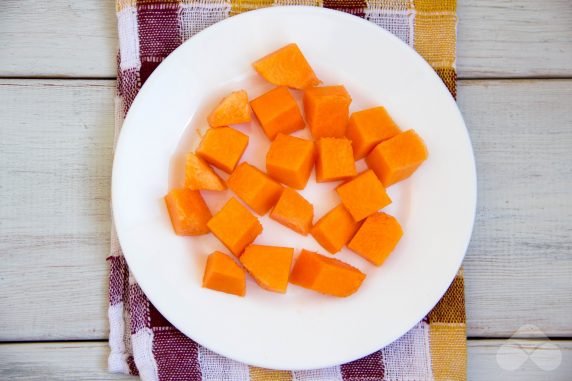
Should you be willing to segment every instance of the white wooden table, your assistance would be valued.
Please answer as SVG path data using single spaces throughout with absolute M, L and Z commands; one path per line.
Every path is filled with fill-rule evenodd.
M 105 258 L 108 252 L 110 223 L 109 200 L 114 118 L 113 107 L 116 43 L 114 0 L 5 0 L 1 2 L 0 23 L 0 379 L 45 380 L 58 379 L 81 380 L 133 379 L 106 373 L 108 324 L 106 319 L 107 287 Z M 459 102 L 472 137 L 478 168 L 478 211 L 473 238 L 464 264 L 465 268 L 468 327 L 469 380 L 572 380 L 572 2 L 568 0 L 459 0 L 458 41 Z M 540 356 L 551 357 L 557 350 L 563 358 L 559 367 L 551 371 L 542 370 L 530 359 L 516 371 L 505 370 L 502 365 L 519 354 L 497 351 L 505 345 L 535 349 Z M 516 333 L 517 342 L 506 341 Z

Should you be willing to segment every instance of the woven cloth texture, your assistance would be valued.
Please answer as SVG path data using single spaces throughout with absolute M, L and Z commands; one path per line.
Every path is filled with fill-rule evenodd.
M 328 368 L 308 371 L 278 371 L 254 367 L 225 358 L 201 346 L 178 331 L 151 304 L 130 273 L 114 230 L 111 239 L 111 253 L 107 260 L 109 265 L 109 307 L 108 314 L 110 325 L 108 366 L 111 372 L 138 375 L 145 381 L 157 380 L 270 381 L 294 380 L 323 381 L 341 380 L 352 381 L 458 381 L 466 379 L 466 328 L 463 274 L 461 270 L 442 299 L 428 315 L 400 339 L 365 358 Z M 264 7 L 280 5 L 303 5 L 324 7 L 346 12 L 365 19 L 391 32 L 419 52 L 436 71 L 452 94 L 456 95 L 455 49 L 456 45 L 456 0 L 175 0 L 116 0 L 119 40 L 118 71 L 116 106 L 116 137 L 125 116 L 142 85 L 162 60 L 187 39 L 210 25 L 240 13 Z

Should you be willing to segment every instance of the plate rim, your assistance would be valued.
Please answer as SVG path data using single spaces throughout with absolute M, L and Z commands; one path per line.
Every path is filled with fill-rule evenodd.
M 140 89 L 123 121 L 123 126 L 118 136 L 114 151 L 113 161 L 111 193 L 113 222 L 119 242 L 121 243 L 121 225 L 117 218 L 115 196 L 119 182 L 116 168 L 118 159 L 125 146 L 125 128 L 138 110 L 145 93 L 159 77 L 160 73 L 171 61 L 175 60 L 179 52 L 187 45 L 202 38 L 220 28 L 222 24 L 236 23 L 243 19 L 261 17 L 266 13 L 285 12 L 310 12 L 328 14 L 346 19 L 351 22 L 366 26 L 390 39 L 396 41 L 408 50 L 410 55 L 418 65 L 426 66 L 444 89 L 449 99 L 455 106 L 455 111 L 463 125 L 463 134 L 467 140 L 469 150 L 468 154 L 471 160 L 471 167 L 472 193 L 466 197 L 471 201 L 471 217 L 468 224 L 467 237 L 464 237 L 464 249 L 462 255 L 458 256 L 454 266 L 457 270 L 448 277 L 447 286 L 441 290 L 440 295 L 428 310 L 414 321 L 405 332 L 396 335 L 387 343 L 372 350 L 368 348 L 367 353 L 341 361 L 337 360 L 329 363 L 321 363 L 314 367 L 282 367 L 278 364 L 270 364 L 272 369 L 293 371 L 314 369 L 338 365 L 356 360 L 383 348 L 398 339 L 409 331 L 429 313 L 442 298 L 455 278 L 466 255 L 472 236 L 476 217 L 477 195 L 477 171 L 472 141 L 466 124 L 456 101 L 435 71 L 416 50 L 385 29 L 367 20 L 339 11 L 322 7 L 298 5 L 289 6 L 275 6 L 253 10 L 224 19 L 206 28 L 184 42 L 166 57 L 163 61 L 154 71 Z M 171 324 L 185 335 L 204 347 L 231 359 L 250 365 L 269 368 L 269 363 L 259 363 L 226 353 L 226 351 L 200 343 L 195 337 L 180 329 L 173 321 L 178 319 L 169 319 L 160 306 L 161 303 L 156 303 L 155 293 L 148 287 L 147 282 L 138 279 L 137 282 L 148 299 L 152 302 L 155 307 Z M 124 251 L 123 255 L 128 265 L 132 267 L 129 261 L 130 255 Z

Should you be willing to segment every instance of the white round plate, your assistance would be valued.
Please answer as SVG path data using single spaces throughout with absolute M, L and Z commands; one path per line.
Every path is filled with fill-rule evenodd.
M 170 322 L 185 334 L 210 350 L 239 361 L 267 368 L 297 370 L 325 367 L 353 360 L 386 346 L 411 329 L 436 303 L 444 293 L 461 265 L 471 234 L 476 202 L 476 173 L 470 139 L 458 108 L 442 82 L 427 63 L 408 46 L 388 32 L 365 20 L 339 12 L 313 7 L 276 7 L 245 13 L 218 23 L 193 37 L 170 55 L 155 71 L 142 88 L 125 120 L 115 154 L 112 189 L 114 218 L 122 249 L 132 272 L 149 299 Z M 379 269 L 345 249 L 334 257 L 352 264 L 368 274 L 360 291 L 348 298 L 332 298 L 291 285 L 285 295 L 264 291 L 249 279 L 246 297 L 242 298 L 201 288 L 201 280 L 207 255 L 214 250 L 228 251 L 211 235 L 196 237 L 179 237 L 173 232 L 163 199 L 170 188 L 181 183 L 183 155 L 198 144 L 200 131 L 206 130 L 206 115 L 222 96 L 233 90 L 245 88 L 251 100 L 271 87 L 255 74 L 251 66 L 253 61 L 290 42 L 297 43 L 324 84 L 344 84 L 353 98 L 352 111 L 383 104 L 402 129 L 415 129 L 426 142 L 430 157 L 411 178 L 387 189 L 394 202 L 385 210 L 400 220 L 405 234 L 397 248 Z M 329 255 L 310 236 L 302 237 L 266 217 L 260 218 L 265 231 L 255 243 L 303 248 Z M 313 176 L 302 194 L 314 203 L 316 220 L 338 202 L 333 183 L 316 185 Z M 262 169 L 268 143 L 257 123 L 236 127 L 250 135 L 250 144 L 243 158 Z M 214 214 L 231 193 L 202 192 Z M 309 137 L 307 129 L 295 135 Z

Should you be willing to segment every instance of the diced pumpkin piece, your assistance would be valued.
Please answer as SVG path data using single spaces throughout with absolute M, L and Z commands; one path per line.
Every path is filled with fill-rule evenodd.
M 349 106 L 352 100 L 344 86 L 338 85 L 339 86 L 315 87 L 306 89 L 303 96 L 304 110 L 307 123 L 309 124 L 312 135 L 316 139 L 323 137 L 345 137 L 349 114 Z
M 263 215 L 267 213 L 277 202 L 283 189 L 282 186 L 268 176 L 257 168 L 244 161 L 236 168 L 227 181 L 229 188 L 240 198 L 258 214 Z
M 246 271 L 238 265 L 232 258 L 218 251 L 215 251 L 208 256 L 202 284 L 203 287 L 222 292 L 239 296 L 244 296 L 246 292 Z
M 254 240 L 263 230 L 262 226 L 256 217 L 244 206 L 233 197 L 208 221 L 207 225 L 210 230 L 235 256 L 239 257 L 243 251 L 245 247 L 252 243 Z
M 306 185 L 314 165 L 315 157 L 315 147 L 313 142 L 308 140 L 279 133 L 272 142 L 266 156 L 266 168 L 269 175 L 276 180 L 293 188 L 298 189 L 303 189 Z
M 269 139 L 273 140 L 278 133 L 288 134 L 304 128 L 305 124 L 302 115 L 294 98 L 286 87 L 278 87 L 271 90 L 251 101 L 251 106 L 264 132 Z
M 342 180 L 355 176 L 357 173 L 351 143 L 351 141 L 345 138 L 321 138 L 317 143 L 317 149 L 318 153 L 316 163 L 316 178 L 317 182 L 322 182 Z
M 193 153 L 189 153 L 187 156 L 185 170 L 185 187 L 186 187 L 192 190 L 209 190 L 218 191 L 225 190 L 226 186 L 224 182 L 205 161 Z
M 381 212 L 374 214 L 367 218 L 349 243 L 348 248 L 379 267 L 392 252 L 404 233 L 399 223 L 393 216 Z
M 241 256 L 240 261 L 250 274 L 261 287 L 267 290 L 281 293 L 285 293 L 287 288 L 290 273 L 294 250 L 291 248 L 270 246 L 254 245 L 249 245 Z
M 380 209 L 390 204 L 391 200 L 382 184 L 372 170 L 368 170 L 336 188 L 336 190 L 342 201 L 342 203 L 356 221 L 360 221 L 376 212 Z
M 228 173 L 232 172 L 240 159 L 246 148 L 249 140 L 248 136 L 230 127 L 222 127 L 220 128 L 210 128 L 205 134 L 199 146 L 196 151 L 197 155 L 209 163 L 222 170 Z
M 328 295 L 339 297 L 346 297 L 351 295 L 359 289 L 366 276 L 366 275 L 358 269 L 348 264 L 334 258 L 329 258 L 322 255 L 305 250 L 302 250 L 294 265 L 290 278 L 290 283 Z
M 320 81 L 302 53 L 297 44 L 291 43 L 269 54 L 253 63 L 254 69 L 267 81 L 275 85 L 282 86 L 286 86 L 297 89 L 305 89 L 305 88 L 318 85 Z
M 428 157 L 428 151 L 421 137 L 413 130 L 408 130 L 397 135 L 390 139 L 380 143 L 376 146 L 366 158 L 367 164 L 376 174 L 385 186 L 387 187 L 409 177 Z
M 246 90 L 239 90 L 232 93 L 223 98 L 208 117 L 208 122 L 211 127 L 218 127 L 227 126 L 233 124 L 237 124 L 250 122 L 251 118 L 251 113 Z
M 199 191 L 184 188 L 182 189 L 173 189 L 164 197 L 172 224 L 177 235 L 189 236 L 207 234 L 209 231 L 207 224 L 211 217 L 211 213 L 206 204 Z
M 307 235 L 312 227 L 313 215 L 313 205 L 309 202 L 297 192 L 286 187 L 282 193 L 279 199 L 271 213 L 270 217 L 285 226 L 303 235 Z
M 400 130 L 387 112 L 385 108 L 380 106 L 356 112 L 351 115 L 348 125 L 346 135 L 351 140 L 355 159 L 358 160 L 366 156 L 377 144 L 394 136 L 400 133 Z
M 340 204 L 331 210 L 320 219 L 317 222 L 311 230 L 311 234 L 315 238 L 317 242 L 329 252 L 334 254 L 340 251 L 344 245 L 348 243 L 358 229 L 359 225 L 342 204 Z

